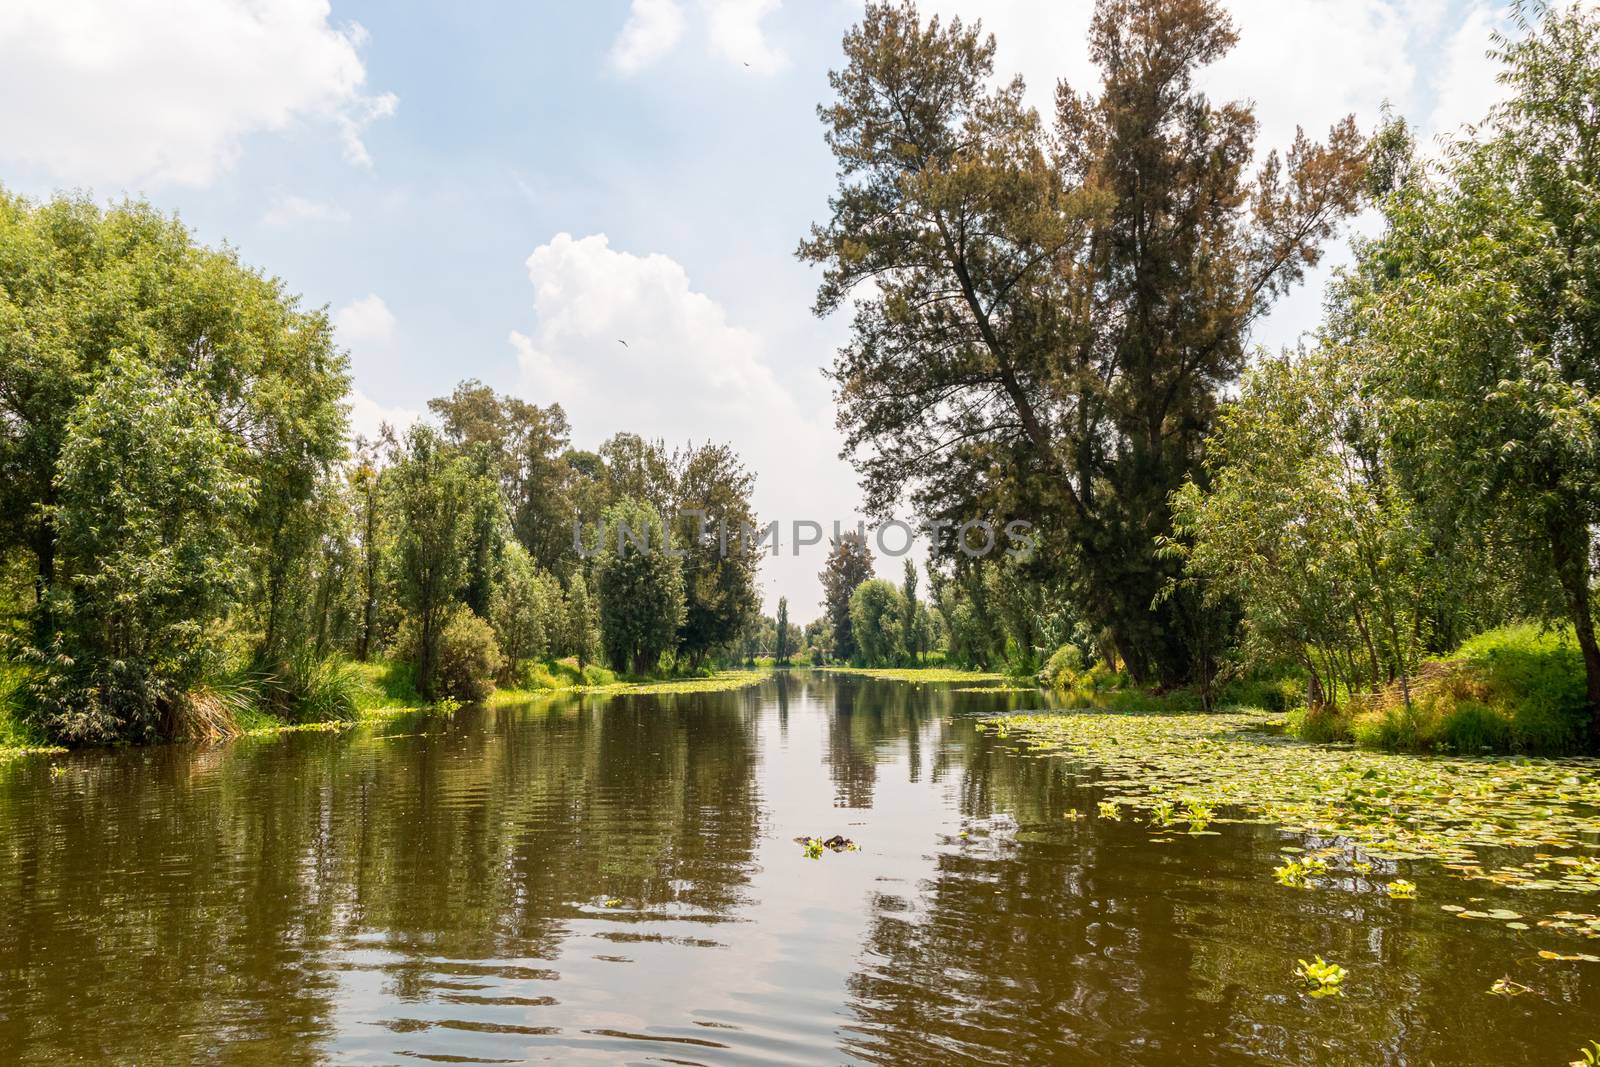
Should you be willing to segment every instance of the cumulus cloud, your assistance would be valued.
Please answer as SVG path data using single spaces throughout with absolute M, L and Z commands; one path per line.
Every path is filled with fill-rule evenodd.
M 381 405 L 359 389 L 353 389 L 349 397 L 349 430 L 351 442 L 358 438 L 377 441 L 385 424 L 399 434 L 421 419 L 423 413 L 414 409 Z
M 781 0 L 704 0 L 703 7 L 707 25 L 708 44 L 712 52 L 731 63 L 746 66 L 759 73 L 772 73 L 787 65 L 787 56 L 769 43 L 761 25 L 762 20 L 779 8 Z
M 396 322 L 395 317 L 383 299 L 376 294 L 369 294 L 336 310 L 333 316 L 333 324 L 338 338 L 342 343 L 385 341 L 393 335 Z
M 325 0 L 10 0 L 0 6 L 0 97 L 10 103 L 0 110 L 0 160 L 35 167 L 64 182 L 126 186 L 147 183 L 203 186 L 231 168 L 249 135 L 304 124 L 325 124 L 339 136 L 346 159 L 362 165 L 370 161 L 361 134 L 368 123 L 395 110 L 393 94 L 368 92 L 360 48 L 366 37 L 359 25 L 334 26 Z
M 672 50 L 681 38 L 684 27 L 684 13 L 677 0 L 632 0 L 628 17 L 610 52 L 610 62 L 615 69 L 624 74 L 632 74 L 651 64 Z
M 350 220 L 349 212 L 337 205 L 292 194 L 279 194 L 274 196 L 261 221 L 266 225 L 280 228 L 313 223 L 344 223 Z
M 1480 124 L 1493 106 L 1504 99 L 1507 89 L 1496 80 L 1500 64 L 1488 56 L 1492 34 L 1499 22 L 1487 4 L 1474 4 L 1445 44 L 1436 81 L 1436 100 L 1427 125 L 1431 133 L 1439 134 L 1458 134 L 1464 124 Z
M 781 0 L 700 0 L 698 11 L 708 52 L 734 65 L 746 67 L 757 73 L 772 73 L 787 65 L 787 56 L 768 41 L 761 22 L 781 6 Z M 612 68 L 625 75 L 635 74 L 672 52 L 683 39 L 688 17 L 678 0 L 632 0 L 629 15 L 609 53 Z
M 764 585 L 793 596 L 814 588 L 820 548 L 795 557 L 786 542 L 795 519 L 813 519 L 827 526 L 836 518 L 849 526 L 850 471 L 837 457 L 839 445 L 826 399 L 808 411 L 775 376 L 766 358 L 767 346 L 759 330 L 738 322 L 712 297 L 693 288 L 685 267 L 665 254 L 640 255 L 612 248 L 604 233 L 578 238 L 563 232 L 535 250 L 526 261 L 536 321 L 531 331 L 510 337 L 520 365 L 520 394 L 540 404 L 559 401 L 569 414 L 577 443 L 590 448 L 614 432 L 627 430 L 672 443 L 729 442 L 758 476 L 754 502 L 760 517 L 784 523 L 784 554 L 764 561 Z M 807 607 L 795 603 L 799 617 L 807 617 Z

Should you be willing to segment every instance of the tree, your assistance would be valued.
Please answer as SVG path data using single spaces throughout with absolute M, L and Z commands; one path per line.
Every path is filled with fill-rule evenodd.
M 1265 663 L 1292 661 L 1307 669 L 1311 704 L 1336 703 L 1340 689 L 1353 693 L 1399 679 L 1409 701 L 1408 680 L 1428 634 L 1425 610 L 1430 582 L 1428 539 L 1390 468 L 1379 398 L 1348 351 L 1329 345 L 1305 355 L 1265 360 L 1246 377 L 1240 399 L 1225 410 L 1210 444 L 1211 483 L 1208 492 L 1189 482 L 1174 498 L 1176 538 L 1171 542 L 1211 598 L 1230 598 L 1242 607 L 1247 652 Z
M 237 444 L 218 427 L 216 410 L 200 390 L 185 380 L 171 381 L 146 362 L 115 358 L 65 423 L 48 521 L 54 535 L 59 579 L 47 593 L 52 638 L 31 657 L 46 667 L 37 692 L 41 724 L 52 737 L 71 742 L 150 741 L 169 734 L 191 686 L 220 663 L 219 624 L 244 588 L 247 571 L 238 531 L 251 502 L 251 484 L 238 470 Z
M 916 656 L 918 652 L 917 627 L 917 614 L 920 606 L 917 597 L 918 578 L 915 565 L 912 560 L 906 559 L 903 568 L 903 581 L 901 589 L 903 603 L 900 620 L 903 647 L 908 655 Z
M 685 613 L 681 562 L 669 554 L 665 524 L 652 506 L 628 499 L 612 506 L 606 513 L 607 543 L 597 560 L 595 572 L 600 604 L 600 629 L 607 658 L 613 669 L 643 675 L 655 669 L 663 653 L 672 650 Z
M 1284 157 L 1271 152 L 1251 177 L 1255 120 L 1245 104 L 1214 105 L 1192 86 L 1197 72 L 1233 47 L 1235 30 L 1215 0 L 1099 0 L 1089 33 L 1090 54 L 1104 75 L 1099 96 L 1059 86 L 1053 136 L 1023 100 L 1022 82 L 993 84 L 994 41 L 959 21 L 922 23 L 914 6 L 873 3 L 844 40 L 845 67 L 829 76 L 836 100 L 820 110 L 840 172 L 830 216 L 800 247 L 801 258 L 826 265 L 816 307 L 824 315 L 854 302 L 852 337 L 833 365 L 839 421 L 875 513 L 884 514 L 909 491 L 920 515 L 949 520 L 1026 518 L 1054 535 L 1047 545 L 1137 679 L 1177 681 L 1189 670 L 1175 599 L 1151 605 L 1178 567 L 1155 553 L 1155 537 L 1170 532 L 1167 494 L 1199 472 L 1200 451 L 1220 394 L 1242 368 L 1248 327 L 1318 259 L 1320 245 L 1357 205 L 1364 150 L 1351 119 L 1335 126 L 1325 147 L 1300 136 Z M 946 559 L 958 550 L 948 529 L 934 547 Z
M 906 655 L 903 620 L 905 607 L 903 595 L 893 584 L 881 579 L 870 579 L 857 587 L 850 597 L 850 615 L 853 638 L 857 649 L 856 657 L 866 666 L 892 666 L 903 661 Z
M 601 644 L 596 612 L 584 576 L 580 572 L 573 575 L 566 590 L 564 615 L 565 621 L 564 647 L 568 653 L 575 657 L 580 675 L 584 672 L 588 664 L 595 656 Z
M 788 666 L 790 661 L 791 647 L 791 629 L 788 617 L 787 597 L 780 597 L 778 605 L 776 621 L 776 639 L 774 651 L 775 663 L 779 666 Z
M 385 598 L 385 580 L 381 491 L 381 476 L 376 445 L 359 440 L 354 464 L 349 473 L 353 518 L 357 549 L 358 612 L 356 658 L 363 663 L 369 660 L 376 647 L 380 622 L 380 608 Z M 393 437 L 389 435 L 389 445 L 393 448 Z
M 59 197 L 40 205 L 0 192 L 0 373 L 0 551 L 26 546 L 34 559 L 36 596 L 42 604 L 54 582 L 73 579 L 58 567 L 56 530 L 57 471 L 70 419 L 116 360 L 142 362 L 207 399 L 217 427 L 235 446 L 227 452 L 235 475 L 253 484 L 251 508 L 235 524 L 255 563 L 253 596 L 263 651 L 282 647 L 294 636 L 281 633 L 287 584 L 302 554 L 312 550 L 320 536 L 305 505 L 344 448 L 348 367 L 323 310 L 303 311 L 281 282 L 242 265 L 232 250 L 199 247 L 179 221 L 137 201 L 102 210 L 85 196 Z M 48 612 L 38 612 L 35 635 L 47 641 L 52 625 Z
M 857 647 L 853 637 L 850 613 L 850 599 L 856 588 L 874 574 L 872 558 L 864 533 L 842 533 L 832 544 L 829 556 L 820 575 L 824 593 L 822 605 L 831 626 L 833 641 L 831 655 L 835 658 L 848 661 L 857 654 Z
M 758 611 L 758 598 L 755 581 L 760 549 L 741 533 L 756 523 L 750 499 L 754 486 L 754 476 L 747 472 L 732 449 L 725 445 L 694 446 L 675 458 L 673 546 L 684 552 L 683 565 L 686 607 L 677 645 L 696 668 L 713 649 L 734 640 L 746 619 Z
M 511 396 L 501 396 L 475 378 L 460 383 L 449 397 L 432 399 L 428 408 L 440 418 L 449 441 L 466 451 L 482 445 L 493 456 L 505 514 L 512 534 L 525 547 L 538 568 L 555 573 L 571 555 L 569 483 L 573 475 L 565 459 L 569 436 L 568 418 L 558 403 L 542 407 Z
M 543 656 L 548 649 L 551 636 L 549 625 L 560 603 L 551 604 L 552 585 L 555 596 L 559 597 L 559 588 L 538 570 L 527 551 L 519 542 L 513 541 L 506 545 L 501 560 L 500 571 L 492 593 L 489 616 L 499 648 L 505 659 L 504 669 L 509 675 L 522 660 Z
M 1591 746 L 1600 751 L 1600 648 L 1592 615 L 1594 530 L 1600 515 L 1600 402 L 1595 391 L 1600 345 L 1600 215 L 1594 209 L 1600 159 L 1600 16 L 1581 6 L 1556 8 L 1542 3 L 1518 10 L 1521 39 L 1497 41 L 1509 98 L 1492 112 L 1477 140 L 1454 144 L 1437 179 L 1418 172 L 1382 203 L 1388 228 L 1361 252 L 1359 267 L 1339 296 L 1349 312 L 1334 323 L 1340 338 L 1380 365 L 1394 396 L 1396 463 L 1430 508 L 1458 529 L 1482 528 L 1520 559 L 1515 570 L 1528 608 L 1572 625 L 1584 659 Z
M 442 634 L 466 577 L 472 517 L 484 490 L 467 459 L 451 448 L 432 427 L 420 423 L 412 427 L 395 448 L 384 479 L 388 513 L 393 517 L 395 586 L 416 630 L 416 689 L 429 700 L 438 697 L 435 675 Z

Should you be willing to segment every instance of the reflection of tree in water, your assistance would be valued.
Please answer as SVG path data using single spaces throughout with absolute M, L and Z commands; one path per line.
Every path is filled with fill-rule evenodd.
M 246 1041 L 277 1062 L 313 1060 L 328 1030 L 341 969 L 380 969 L 393 996 L 428 997 L 441 987 L 436 959 L 547 958 L 557 953 L 569 920 L 603 898 L 716 921 L 740 903 L 759 831 L 751 698 L 721 694 L 659 699 L 641 697 L 460 713 L 452 721 L 393 729 L 425 736 L 302 735 L 208 751 L 172 747 L 71 758 L 68 780 L 52 783 L 42 762 L 0 773 L 0 903 L 0 1061 L 24 1046 L 45 1061 L 76 1056 L 151 1063 L 211 1058 L 224 1042 Z
M 902 684 L 849 676 L 831 675 L 818 684 L 819 693 L 829 697 L 833 713 L 828 719 L 827 760 L 835 791 L 835 807 L 867 808 L 872 805 L 881 750 L 894 742 L 904 741 L 911 764 L 920 769 L 922 733 L 947 705 L 949 694 L 938 687 L 916 688 Z

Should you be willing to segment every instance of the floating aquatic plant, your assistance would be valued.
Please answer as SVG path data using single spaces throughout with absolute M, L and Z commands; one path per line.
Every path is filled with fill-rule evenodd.
M 1492 984 L 1488 992 L 1492 994 L 1509 998 L 1531 992 L 1531 988 L 1513 980 L 1508 976 L 1503 976 Z
M 1387 884 L 1385 888 L 1390 897 L 1396 899 L 1415 899 L 1417 895 L 1417 886 L 1408 880 L 1398 879 Z
M 1571 1062 L 1570 1067 L 1597 1067 L 1600 1063 L 1600 1041 L 1590 1042 L 1589 1046 L 1580 1050 L 1580 1058 Z
M 1102 801 L 1098 803 L 1098 813 L 1100 817 L 1116 821 L 1120 821 L 1122 816 L 1120 807 L 1116 802 L 1108 801 Z
M 1310 990 L 1310 996 L 1319 997 L 1333 995 L 1342 995 L 1342 984 L 1347 975 L 1346 969 L 1339 965 L 1326 962 L 1318 955 L 1311 963 L 1303 959 L 1299 960 L 1296 973 Z
M 1487 881 L 1508 888 L 1600 894 L 1600 861 L 1593 842 L 1600 836 L 1600 761 L 1581 759 L 1415 757 L 1352 750 L 1303 742 L 1268 733 L 1278 722 L 1266 713 L 1173 714 L 1095 710 L 1002 717 L 990 721 L 1026 738 L 1030 749 L 1040 754 L 1059 753 L 1096 768 L 1098 784 L 1111 791 L 1104 801 L 1144 812 L 1156 826 L 1173 817 L 1171 795 L 1181 795 L 1223 814 L 1213 821 L 1273 821 L 1291 831 L 1341 840 L 1344 848 L 1370 860 L 1429 859 L 1449 865 L 1457 877 Z M 1534 858 L 1488 866 L 1481 849 L 1526 848 Z

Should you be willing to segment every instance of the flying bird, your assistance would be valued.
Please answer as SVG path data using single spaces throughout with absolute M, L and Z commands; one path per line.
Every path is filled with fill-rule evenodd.
M 623 345 L 624 348 L 629 347 L 626 341 L 621 339 L 617 339 L 619 344 Z

